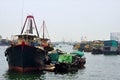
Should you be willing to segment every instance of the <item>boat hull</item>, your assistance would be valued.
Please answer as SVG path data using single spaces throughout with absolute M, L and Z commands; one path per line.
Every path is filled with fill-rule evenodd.
M 118 51 L 103 51 L 103 54 L 106 55 L 120 55 L 120 52 Z
M 42 50 L 33 46 L 25 45 L 18 45 L 14 46 L 7 48 L 6 53 L 4 54 L 6 54 L 9 67 L 9 70 L 14 70 L 22 72 L 30 71 L 35 70 L 42 70 L 43 65 L 44 67 L 44 61 L 43 63 L 45 56 L 45 52 Z
M 59 62 L 55 64 L 55 68 L 54 71 L 57 72 L 65 72 L 78 71 L 78 69 L 81 69 L 86 67 L 84 66 L 86 63 L 86 62 L 85 58 L 79 58 L 79 59 L 80 60 L 74 61 L 71 63 L 63 63 L 65 62 L 59 63 Z
M 103 54 L 103 51 L 100 49 L 94 49 L 90 52 L 93 54 Z

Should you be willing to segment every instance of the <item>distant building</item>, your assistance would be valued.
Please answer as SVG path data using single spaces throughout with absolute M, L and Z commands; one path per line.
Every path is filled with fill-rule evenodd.
M 110 40 L 115 40 L 119 42 L 120 42 L 120 32 L 111 32 L 110 35 Z

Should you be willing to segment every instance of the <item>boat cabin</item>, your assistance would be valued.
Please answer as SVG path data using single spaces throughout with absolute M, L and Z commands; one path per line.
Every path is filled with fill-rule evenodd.
M 31 34 L 23 34 L 21 35 L 15 35 L 19 38 L 17 40 L 17 44 L 22 44 L 22 42 L 23 42 L 28 45 L 35 45 L 33 46 L 38 45 L 39 41 L 38 43 L 39 40 L 39 37 L 35 35 Z

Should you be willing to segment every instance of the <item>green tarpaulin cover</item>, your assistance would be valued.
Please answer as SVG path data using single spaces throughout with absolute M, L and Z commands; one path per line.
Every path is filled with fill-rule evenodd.
M 62 62 L 60 63 L 64 62 L 68 63 L 72 63 L 72 56 L 69 54 L 61 54 L 63 55 L 59 55 L 59 57 L 58 62 Z
M 71 54 L 76 54 L 82 56 L 80 57 L 84 56 L 84 53 L 80 51 L 73 51 L 75 52 L 71 52 Z

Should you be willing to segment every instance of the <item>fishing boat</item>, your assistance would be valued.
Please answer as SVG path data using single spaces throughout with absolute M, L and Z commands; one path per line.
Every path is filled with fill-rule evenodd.
M 52 47 L 52 43 L 50 39 L 46 25 L 44 19 L 41 27 L 41 32 L 40 30 L 41 34 L 40 32 L 41 36 L 40 37 L 42 47 L 44 48 L 45 52 L 48 53 L 50 51 L 54 50 L 53 45 Z M 46 54 L 46 55 L 47 55 L 48 54 Z
M 92 41 L 91 44 L 92 49 L 91 52 L 93 54 L 103 54 L 103 50 L 104 42 L 100 40 L 94 40 L 96 41 Z
M 6 39 L 0 39 L 0 46 L 9 46 L 10 44 L 10 40 Z
M 100 48 L 93 48 L 91 52 L 93 54 L 103 54 L 103 50 Z
M 21 72 L 25 72 L 30 71 L 39 70 L 41 71 L 44 66 L 45 51 L 41 48 L 40 49 L 40 44 L 41 44 L 38 31 L 35 21 L 34 17 L 32 15 L 28 15 L 30 16 L 27 16 L 22 29 L 21 34 L 17 35 L 14 35 L 18 38 L 16 39 L 15 39 L 11 42 L 11 46 L 8 47 L 5 52 L 6 59 L 8 63 L 9 69 L 9 70 L 13 70 Z M 37 33 L 35 35 L 34 31 Z M 36 29 L 34 30 L 32 29 Z
M 55 64 L 51 64 L 51 59 L 50 61 L 49 52 L 50 54 L 53 50 L 54 52 L 54 49 L 51 41 L 48 33 L 46 25 L 44 19 L 43 21 L 40 32 L 41 35 L 40 36 L 41 45 L 43 48 L 45 52 L 45 56 L 44 63 L 45 64 L 43 70 L 48 71 L 54 71 L 55 66 L 53 65 Z
M 79 51 L 74 51 L 69 54 L 64 53 L 59 55 L 58 60 L 58 61 L 59 62 L 55 63 L 55 67 L 54 71 L 57 72 L 65 72 L 78 71 L 78 69 L 84 68 L 86 66 L 84 66 L 86 63 L 86 58 L 84 57 L 84 53 Z
M 118 46 L 118 41 L 114 40 L 107 40 L 105 41 L 104 41 L 103 54 L 106 55 L 120 55 L 119 44 Z

